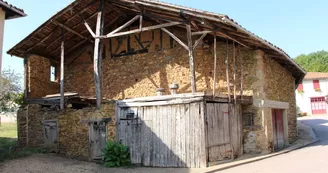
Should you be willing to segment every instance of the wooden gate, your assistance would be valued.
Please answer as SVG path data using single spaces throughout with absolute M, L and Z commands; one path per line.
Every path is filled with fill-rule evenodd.
M 48 148 L 50 151 L 51 152 L 58 152 L 58 124 L 56 120 L 47 120 L 49 121 L 44 121 L 44 147 Z
M 237 105 L 230 105 L 226 103 L 212 103 L 208 102 L 206 105 L 207 130 L 207 136 L 208 160 L 209 162 L 220 161 L 226 159 L 233 159 L 235 155 L 239 156 L 242 155 L 242 125 L 241 121 L 242 119 L 240 111 L 240 107 Z
M 285 143 L 284 138 L 284 134 L 283 117 L 283 110 L 281 109 L 272 109 L 272 118 L 273 130 L 274 148 L 275 151 L 284 147 Z
M 162 167 L 206 167 L 206 156 L 204 114 L 204 102 L 198 102 L 188 103 L 188 99 L 185 100 L 179 100 L 180 104 L 175 101 L 174 104 L 168 104 L 168 102 L 149 102 L 135 103 L 128 105 L 124 103 L 118 106 L 116 114 L 117 122 L 117 140 L 130 148 L 131 160 L 133 164 L 140 164 L 145 166 Z M 129 106 L 134 104 L 139 106 Z M 141 106 L 144 104 L 148 106 Z

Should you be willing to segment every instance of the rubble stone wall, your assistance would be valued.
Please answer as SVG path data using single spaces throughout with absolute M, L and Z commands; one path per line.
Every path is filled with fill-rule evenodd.
M 31 55 L 28 59 L 28 98 L 40 98 L 45 96 L 49 94 L 54 94 L 59 93 L 59 84 L 58 80 L 59 74 L 59 70 L 58 65 L 52 63 L 47 59 L 43 57 L 35 55 Z M 50 79 L 50 67 L 55 65 L 56 69 L 56 73 L 57 81 L 53 83 Z
M 44 144 L 44 134 L 43 127 L 44 127 L 43 120 L 58 120 L 59 149 L 59 153 L 67 156 L 72 157 L 86 159 L 88 158 L 88 133 L 89 135 L 88 126 L 86 123 L 82 123 L 81 121 L 91 119 L 98 119 L 110 117 L 112 120 L 108 125 L 108 140 L 115 140 L 115 108 L 113 103 L 108 104 L 103 104 L 103 109 L 100 111 L 93 107 L 88 107 L 80 110 L 68 109 L 63 112 L 54 110 L 47 108 L 43 108 L 39 105 L 28 105 L 24 107 L 20 108 L 17 115 L 19 124 L 19 132 L 18 139 L 20 146 L 25 147 L 42 147 Z

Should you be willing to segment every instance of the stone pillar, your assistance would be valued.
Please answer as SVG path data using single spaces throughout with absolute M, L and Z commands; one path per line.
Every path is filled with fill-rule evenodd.
M 244 129 L 244 148 L 246 153 L 267 153 L 271 152 L 270 138 L 271 134 L 270 130 L 271 124 L 271 109 L 263 107 L 263 101 L 267 99 L 265 90 L 266 86 L 265 71 L 264 56 L 264 52 L 261 50 L 255 50 L 252 57 L 254 72 L 248 77 L 252 79 L 251 88 L 253 92 L 253 106 L 248 106 L 244 108 L 246 112 L 253 112 L 253 123 L 252 127 Z

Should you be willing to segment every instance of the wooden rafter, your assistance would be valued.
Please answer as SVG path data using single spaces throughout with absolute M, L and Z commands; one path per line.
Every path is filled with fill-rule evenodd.
M 92 44 L 93 42 L 93 41 L 86 37 L 81 34 L 73 29 L 66 25 L 61 23 L 54 20 L 52 22 L 57 25 L 58 25 L 63 28 L 70 32 L 75 34 L 81 38 L 85 40 L 87 40 L 91 42 Z

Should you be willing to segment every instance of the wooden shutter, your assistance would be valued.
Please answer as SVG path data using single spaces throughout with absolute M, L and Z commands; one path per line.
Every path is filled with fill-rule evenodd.
M 319 80 L 313 80 L 313 85 L 315 90 L 319 90 L 320 89 L 320 85 Z
M 297 89 L 297 91 L 303 91 L 303 84 L 302 83 L 300 84 L 299 85 Z

